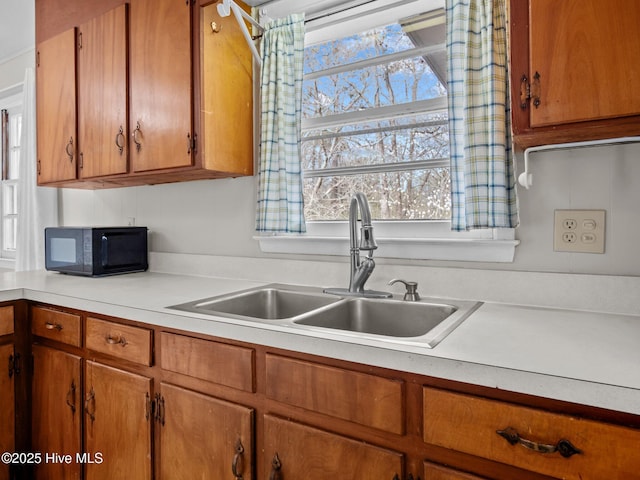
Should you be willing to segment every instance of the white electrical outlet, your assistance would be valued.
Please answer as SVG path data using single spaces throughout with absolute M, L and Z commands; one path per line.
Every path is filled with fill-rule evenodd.
M 554 223 L 554 250 L 560 252 L 600 253 L 604 253 L 605 223 L 605 210 L 555 210 Z

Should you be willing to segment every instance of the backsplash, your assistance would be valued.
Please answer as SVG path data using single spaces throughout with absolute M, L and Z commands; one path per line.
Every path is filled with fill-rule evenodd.
M 521 225 L 515 232 L 521 243 L 517 248 L 514 262 L 510 264 L 486 264 L 453 262 L 404 261 L 385 259 L 381 248 L 376 253 L 377 264 L 404 265 L 421 265 L 480 269 L 640 276 L 640 257 L 637 253 L 637 239 L 640 235 L 639 211 L 640 195 L 636 180 L 640 178 L 640 144 L 630 144 L 533 153 L 530 157 L 530 168 L 535 178 L 531 190 L 519 189 Z M 133 218 L 136 224 L 148 226 L 152 232 L 151 250 L 155 252 L 241 257 L 274 257 L 262 253 L 253 237 L 254 227 L 255 177 L 189 182 L 185 183 L 92 191 L 61 189 L 61 220 L 65 225 L 96 224 L 126 224 Z M 606 209 L 605 254 L 563 253 L 553 251 L 553 221 L 555 209 Z M 521 153 L 518 157 L 518 173 L 523 170 Z M 318 257 L 296 257 L 319 261 Z

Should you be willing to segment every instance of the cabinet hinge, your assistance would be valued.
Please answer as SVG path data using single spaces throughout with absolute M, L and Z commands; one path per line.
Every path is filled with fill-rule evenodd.
M 20 365 L 20 353 L 16 353 L 9 356 L 8 371 L 9 378 L 12 378 L 14 374 L 16 375 L 20 374 L 21 370 Z
M 164 427 L 165 421 L 165 417 L 164 398 L 158 393 L 154 394 L 154 399 L 152 403 L 151 409 L 153 420 L 159 423 Z
M 78 48 L 80 51 L 83 47 L 83 36 L 82 32 L 79 32 L 78 35 Z
M 83 152 L 81 152 L 79 156 L 79 169 L 83 169 Z
M 540 74 L 536 71 L 533 78 L 533 82 L 529 82 L 528 78 L 524 73 L 521 78 L 520 91 L 520 108 L 524 110 L 526 109 L 529 101 L 532 100 L 533 105 L 538 108 L 541 102 L 540 97 Z
M 187 132 L 188 148 L 187 154 L 190 155 L 193 151 L 194 155 L 197 151 L 197 135 L 195 132 L 192 137 L 189 132 L 188 134 Z

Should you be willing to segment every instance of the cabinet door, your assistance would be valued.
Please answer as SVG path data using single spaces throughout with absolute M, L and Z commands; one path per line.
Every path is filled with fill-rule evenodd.
M 38 183 L 42 184 L 57 181 L 72 180 L 76 178 L 76 159 L 77 147 L 76 124 L 76 94 L 75 29 L 70 29 L 37 45 L 36 89 L 37 101 L 37 141 Z
M 90 480 L 111 480 L 115 479 L 146 480 L 151 479 L 151 379 L 140 375 L 128 372 L 91 361 L 86 362 L 85 413 L 85 447 L 87 456 L 85 460 L 85 479 Z
M 635 87 L 640 76 L 640 36 L 637 29 L 640 24 L 640 5 L 637 0 L 610 0 L 606 2 L 598 0 L 530 0 L 530 72 L 532 80 L 539 73 L 539 87 L 540 103 L 538 107 L 530 106 L 531 127 L 633 115 L 640 113 L 640 98 Z
M 423 478 L 426 480 L 483 480 L 483 478 L 439 465 L 429 462 L 424 462 L 424 471 Z
M 140 172 L 177 167 L 190 166 L 192 162 L 191 140 L 192 136 L 192 72 L 191 49 L 191 2 L 171 0 L 132 0 L 130 14 L 130 103 L 131 159 L 133 172 Z
M 253 423 L 254 413 L 252 409 L 220 400 L 168 384 L 162 384 L 160 405 L 161 447 L 160 478 L 167 480 L 189 480 L 197 478 L 210 479 L 238 478 L 253 479 Z
M 70 464 L 59 462 L 42 462 L 34 467 L 36 480 L 49 479 L 80 479 L 81 467 L 76 461 L 76 454 L 81 453 L 81 418 L 82 414 L 81 377 L 81 358 L 65 352 L 36 344 L 32 348 L 33 358 L 32 403 L 32 441 L 33 451 L 38 452 L 72 456 L 73 460 Z
M 15 397 L 14 376 L 5 368 L 0 369 L 0 453 L 15 451 Z M 4 367 L 9 364 L 10 358 L 14 352 L 13 344 L 0 346 L 0 364 Z M 9 480 L 9 465 L 0 462 L 0 480 Z
M 127 36 L 126 23 L 127 5 L 125 4 L 85 23 L 79 27 L 78 56 L 78 132 L 80 156 L 79 175 L 84 178 L 123 173 L 127 171 L 128 148 L 127 143 Z
M 403 478 L 403 454 L 370 445 L 363 442 L 351 439 L 269 415 L 264 416 L 264 439 L 265 463 L 263 467 L 263 478 L 279 478 L 283 480 L 295 480 L 299 479 L 312 480 L 342 479 L 357 480 L 392 480 L 396 478 Z

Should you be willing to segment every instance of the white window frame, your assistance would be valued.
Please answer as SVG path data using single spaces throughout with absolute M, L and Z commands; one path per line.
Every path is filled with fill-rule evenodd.
M 5 191 L 8 185 L 18 185 L 19 179 L 8 180 L 4 179 L 4 173 L 0 177 L 0 268 L 13 268 L 15 260 L 16 250 L 6 250 L 4 242 L 4 220 L 5 216 L 4 205 Z M 10 116 L 16 113 L 22 113 L 22 104 L 23 100 L 22 91 L 22 84 L 0 91 L 0 110 L 8 110 Z M 5 165 L 0 165 L 2 169 Z
M 465 232 L 455 232 L 450 230 L 450 221 L 373 221 L 377 242 L 379 247 L 375 254 L 376 258 L 487 262 L 513 262 L 516 246 L 520 243 L 515 238 L 515 229 L 488 229 Z M 436 0 L 388 0 L 341 2 L 330 0 L 311 1 L 289 0 L 275 0 L 258 9 L 262 23 L 272 18 L 277 18 L 307 9 L 307 17 L 305 43 L 311 44 L 342 36 L 346 32 L 361 31 L 386 24 L 392 13 L 401 10 L 403 18 L 443 6 Z M 263 252 L 282 254 L 349 255 L 349 229 L 346 221 L 307 221 L 307 233 L 302 235 L 276 234 L 263 234 L 254 236 Z M 337 9 L 339 13 L 329 14 Z

